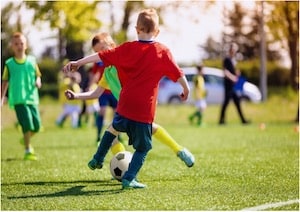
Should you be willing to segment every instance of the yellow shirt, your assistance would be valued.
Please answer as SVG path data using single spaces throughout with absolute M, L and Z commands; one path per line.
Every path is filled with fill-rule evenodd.
M 109 85 L 104 76 L 104 73 L 99 81 L 98 85 L 101 87 L 103 87 L 105 89 L 110 90 L 110 89 Z
M 194 85 L 194 97 L 196 100 L 203 99 L 206 95 L 205 82 L 203 76 L 199 75 L 195 75 L 193 79 Z
M 98 104 L 98 99 L 97 98 L 95 99 L 89 99 L 84 101 L 86 101 L 86 105 L 88 106 L 91 105 Z M 98 84 L 94 83 L 90 86 L 89 90 L 93 90 L 97 89 L 97 85 Z
M 60 103 L 65 104 L 80 104 L 81 100 L 68 100 L 65 96 L 65 94 L 64 94 L 67 89 L 69 89 L 77 93 L 81 92 L 81 89 L 78 83 L 72 82 L 72 80 L 68 77 L 64 77 L 66 78 L 62 79 L 59 85 L 59 99 Z

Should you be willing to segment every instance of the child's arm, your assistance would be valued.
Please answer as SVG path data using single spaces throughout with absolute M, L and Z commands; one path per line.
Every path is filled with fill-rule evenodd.
M 94 54 L 87 56 L 76 61 L 72 61 L 67 64 L 63 67 L 63 72 L 68 73 L 68 72 L 77 71 L 79 67 L 80 67 L 88 63 L 93 63 L 102 62 L 102 61 L 99 56 L 98 53 L 94 53 Z
M 105 89 L 102 87 L 98 86 L 95 90 L 93 90 L 81 93 L 76 93 L 71 90 L 66 90 L 65 93 L 66 98 L 70 100 L 77 99 L 84 100 L 91 99 L 95 99 L 102 95 Z
M 42 78 L 38 76 L 36 79 L 36 86 L 37 88 L 41 88 L 42 84 L 41 79 Z
M 225 77 L 229 79 L 233 82 L 237 82 L 238 80 L 238 76 L 233 74 L 229 71 L 226 69 L 224 71 Z
M 183 101 L 187 100 L 190 90 L 187 80 L 185 76 L 180 77 L 177 81 L 182 86 L 183 90 L 182 94 L 180 96 Z
M 8 81 L 4 80 L 2 81 L 1 92 L 1 107 L 3 105 L 5 101 L 5 97 L 8 87 Z
M 42 75 L 39 68 L 37 64 L 35 65 L 36 75 L 36 80 L 35 84 L 37 88 L 41 88 L 42 84 L 41 77 Z

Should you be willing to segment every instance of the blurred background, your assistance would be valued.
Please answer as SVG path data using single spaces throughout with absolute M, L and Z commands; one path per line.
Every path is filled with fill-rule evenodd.
M 13 1 L 3 0 L 1 4 L 1 64 L 3 72 L 4 61 L 12 55 L 9 46 L 9 38 L 14 31 L 22 31 L 29 40 L 29 48 L 27 53 L 32 54 L 38 58 L 39 65 L 43 75 L 43 86 L 40 93 L 41 97 L 48 96 L 54 99 L 58 98 L 58 74 L 66 60 L 74 60 L 92 53 L 91 40 L 95 33 L 106 31 L 110 33 L 118 44 L 128 40 L 136 40 L 135 29 L 135 23 L 139 10 L 148 7 L 154 7 L 159 11 L 161 26 L 157 40 L 167 45 L 171 50 L 176 60 L 180 66 L 194 66 L 200 63 L 209 67 L 222 68 L 222 59 L 230 42 L 236 42 L 239 46 L 238 67 L 246 78 L 259 87 L 263 97 L 263 101 L 267 99 L 269 87 L 288 87 L 298 92 L 299 62 L 299 1 L 179 1 Z M 89 67 L 84 67 L 81 73 L 83 78 L 82 85 L 84 87 L 86 72 Z

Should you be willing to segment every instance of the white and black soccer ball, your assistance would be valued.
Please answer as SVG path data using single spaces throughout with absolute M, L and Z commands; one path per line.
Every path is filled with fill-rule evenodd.
M 123 176 L 128 169 L 128 167 L 131 161 L 132 157 L 133 156 L 131 152 L 127 151 L 122 151 L 113 156 L 113 157 L 110 162 L 110 171 L 113 177 L 118 180 L 121 181 Z

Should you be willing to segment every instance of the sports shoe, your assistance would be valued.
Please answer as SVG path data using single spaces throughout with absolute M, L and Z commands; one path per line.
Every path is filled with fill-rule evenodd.
M 33 161 L 37 160 L 37 156 L 33 153 L 31 152 L 27 152 L 29 153 L 25 153 L 24 158 L 24 160 L 29 160 Z
M 21 138 L 19 142 L 20 142 L 20 144 L 24 146 L 25 144 L 24 138 Z M 30 152 L 33 153 L 34 153 L 34 149 L 30 144 L 29 148 L 30 146 Z
M 99 162 L 95 159 L 92 159 L 88 164 L 88 166 L 91 170 L 100 169 L 104 166 L 100 163 L 97 163 Z
M 146 188 L 146 185 L 143 184 L 138 182 L 134 179 L 131 181 L 125 180 L 127 179 L 122 179 L 122 189 L 126 189 L 139 188 Z
M 250 124 L 252 122 L 248 120 L 243 120 L 242 123 L 244 125 Z
M 177 155 L 188 167 L 192 167 L 194 164 L 195 159 L 194 158 L 193 154 L 190 152 L 185 148 L 184 149 L 178 152 Z

